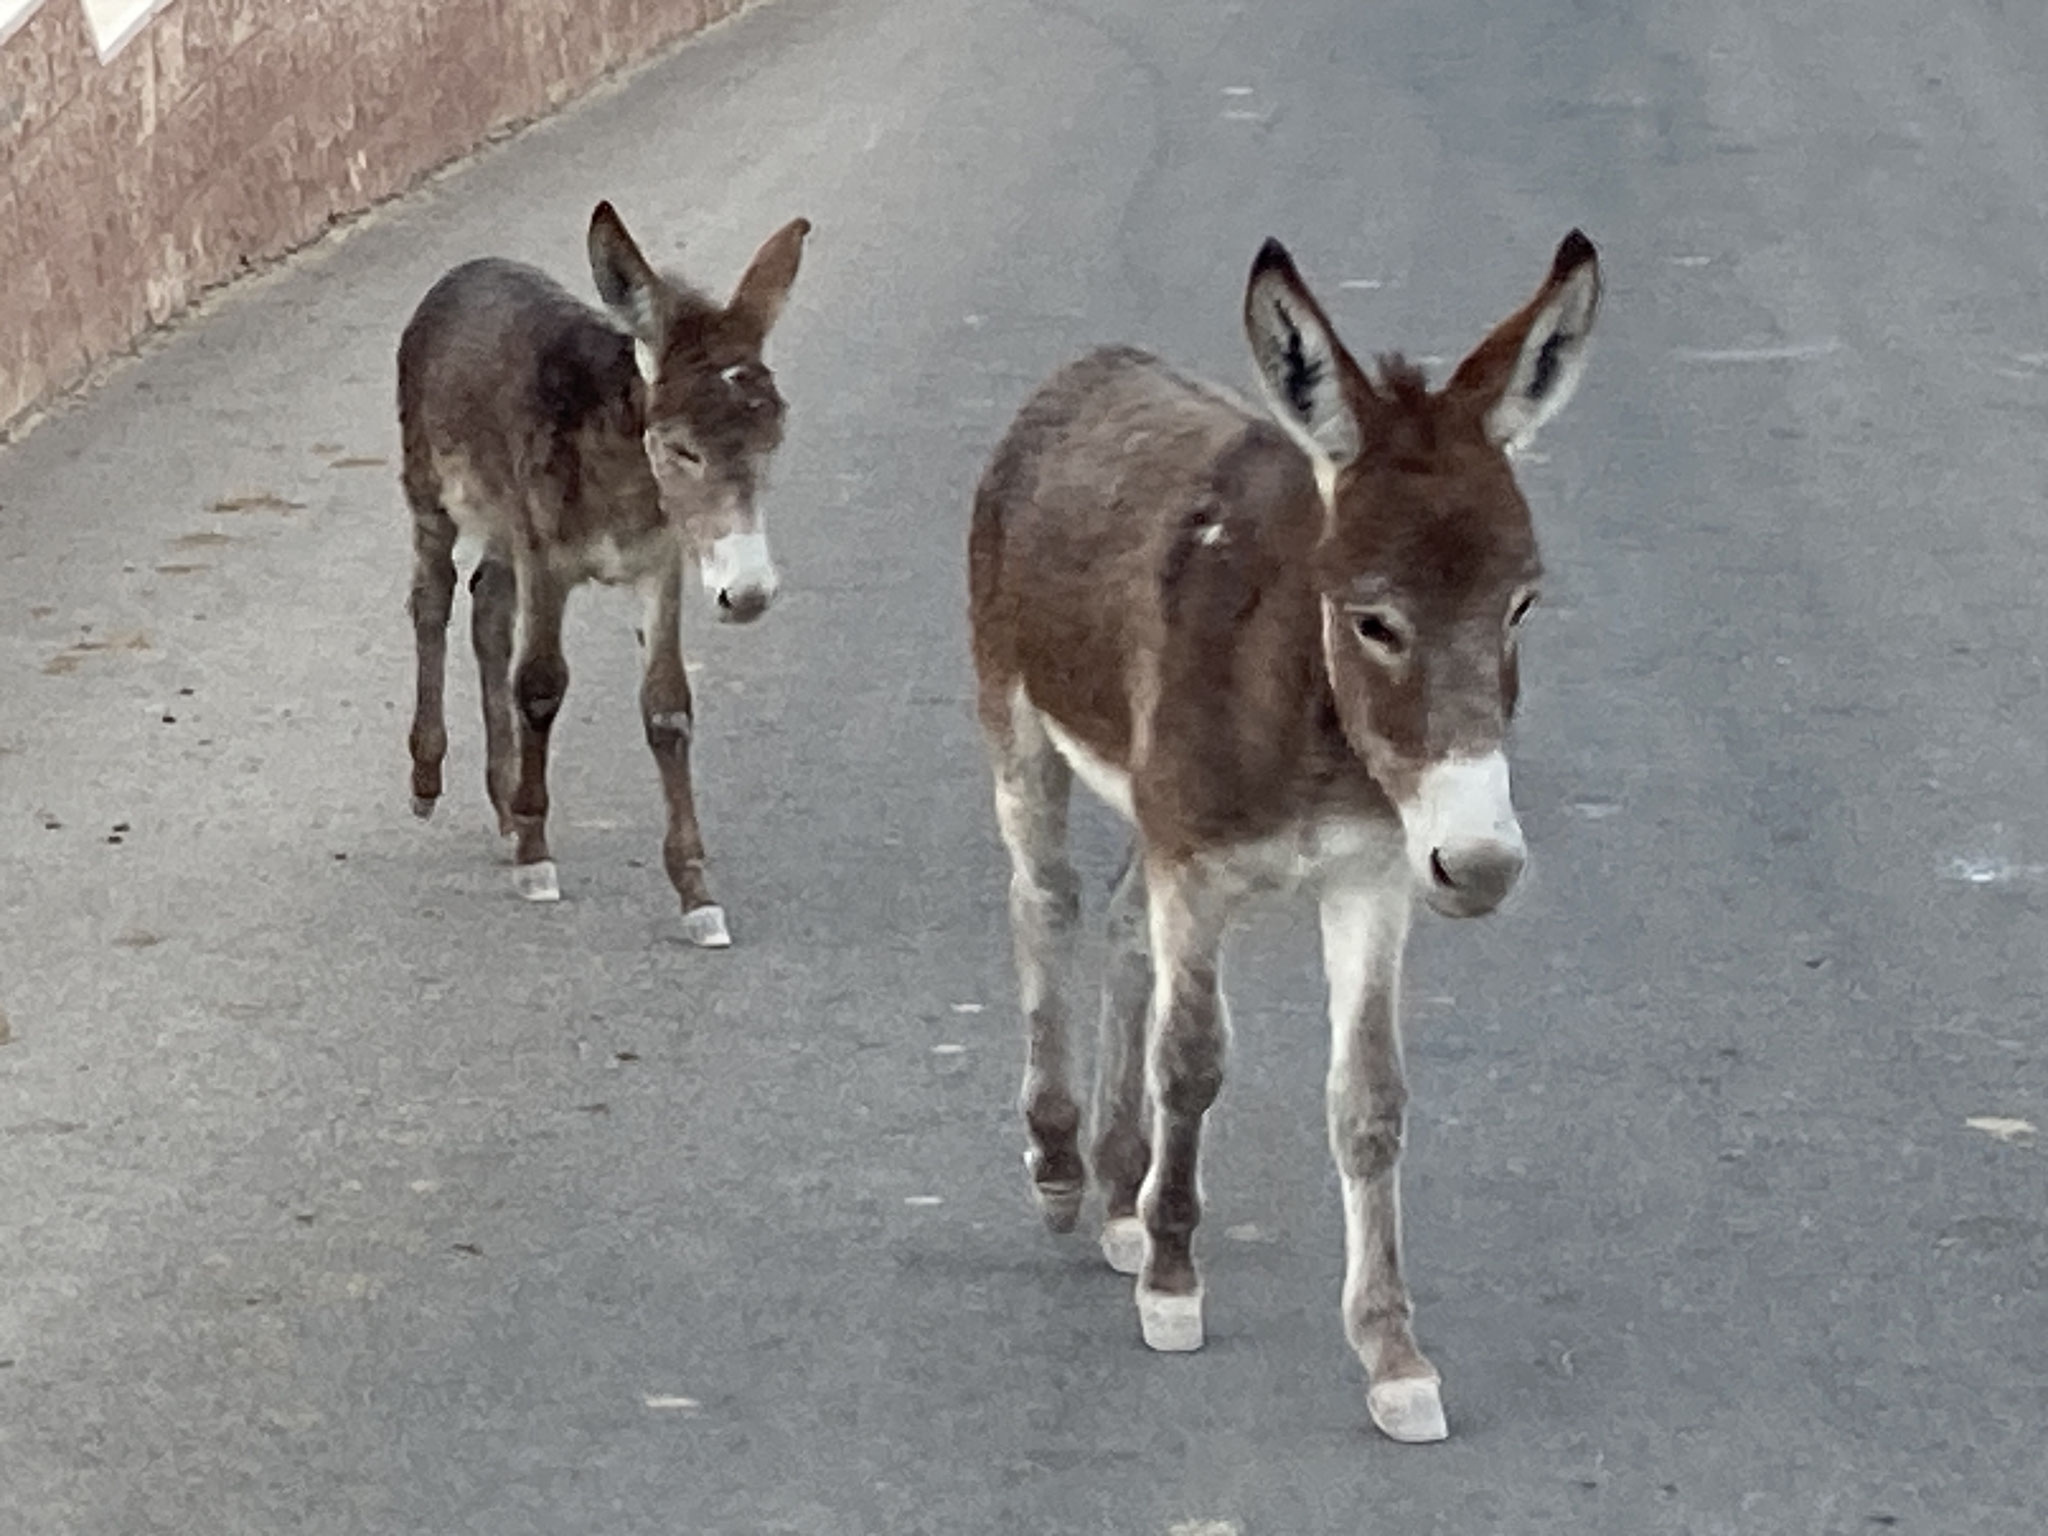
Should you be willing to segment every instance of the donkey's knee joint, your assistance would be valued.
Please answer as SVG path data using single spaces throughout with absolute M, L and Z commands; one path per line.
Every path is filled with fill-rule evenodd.
M 522 691 L 518 701 L 520 712 L 527 725 L 536 732 L 549 729 L 557 716 L 563 701 L 560 694 L 533 695 Z
M 1225 1035 L 1219 1001 L 1217 1017 L 1212 1021 L 1170 1020 L 1165 1036 L 1156 1043 L 1152 1071 L 1160 1106 L 1176 1116 L 1200 1116 L 1208 1110 L 1219 1095 L 1224 1078 L 1224 1053 Z
M 1072 867 L 1056 866 L 1045 869 L 1017 871 L 1012 877 L 1011 892 L 1013 910 L 1030 916 L 1053 930 L 1064 931 L 1077 927 L 1080 915 L 1080 881 Z
M 1372 1111 L 1360 1114 L 1340 1108 L 1333 1118 L 1332 1134 L 1333 1148 L 1342 1173 L 1352 1179 L 1367 1180 L 1382 1176 L 1395 1167 L 1402 1152 L 1404 1140 L 1404 1118 L 1401 1109 L 1375 1107 Z
M 651 711 L 644 716 L 645 732 L 650 746 L 657 750 L 672 749 L 688 746 L 693 738 L 694 728 L 693 714 L 688 707 L 678 709 Z
M 1170 1070 L 1159 1074 L 1158 1095 L 1160 1106 L 1172 1114 L 1181 1117 L 1199 1117 L 1210 1109 L 1219 1095 L 1223 1080 L 1223 1074 L 1220 1063 L 1194 1070 Z
M 521 665 L 515 681 L 515 696 L 522 716 L 533 730 L 545 730 L 551 726 L 563 702 L 568 682 L 568 668 L 559 658 L 536 658 Z
M 446 628 L 452 612 L 452 571 L 451 578 L 446 586 L 416 583 L 407 598 L 407 613 L 417 627 Z

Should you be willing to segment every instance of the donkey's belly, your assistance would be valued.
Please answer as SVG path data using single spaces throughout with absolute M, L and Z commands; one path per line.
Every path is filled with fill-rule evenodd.
M 602 535 L 582 545 L 561 552 L 556 561 L 572 579 L 591 580 L 606 585 L 634 584 L 654 575 L 678 559 L 677 537 L 666 529 L 637 538 Z
M 1216 847 L 1205 856 L 1219 874 L 1248 897 L 1263 894 L 1285 895 L 1318 887 L 1333 877 L 1404 880 L 1405 841 L 1397 819 L 1360 810 L 1331 807 L 1263 836 Z M 1048 715 L 1020 697 L 1023 707 L 1030 709 L 1060 756 L 1093 794 L 1131 823 L 1136 821 L 1130 775 L 1093 752 Z
M 1129 775 L 1108 763 L 1077 740 L 1041 710 L 1039 716 L 1049 739 L 1083 784 L 1128 822 L 1135 822 L 1135 811 Z

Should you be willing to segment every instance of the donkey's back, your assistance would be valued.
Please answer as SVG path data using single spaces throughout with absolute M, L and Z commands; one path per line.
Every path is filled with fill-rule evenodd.
M 1128 815 L 1152 757 L 1133 738 L 1138 731 L 1181 733 L 1184 722 L 1207 742 L 1199 766 L 1175 771 L 1171 794 L 1199 819 L 1229 821 L 1245 839 L 1266 836 L 1308 806 L 1247 807 L 1243 781 L 1330 775 L 1342 741 L 1319 739 L 1319 718 L 1285 690 L 1294 660 L 1314 640 L 1315 602 L 1303 574 L 1322 510 L 1312 464 L 1273 422 L 1230 393 L 1132 348 L 1102 348 L 1052 376 L 1028 402 L 992 456 L 976 497 L 968 561 L 981 719 L 997 740 L 1010 738 L 1024 708 L 1063 738 L 1063 751 L 1097 792 Z M 1220 693 L 1238 696 L 1239 710 L 1217 708 Z
M 653 477 L 645 463 L 630 412 L 635 376 L 632 339 L 539 270 L 508 260 L 487 257 L 452 268 L 422 299 L 402 334 L 398 355 L 398 403 L 408 482 L 440 503 L 465 531 L 503 540 L 514 535 L 502 522 L 547 500 L 531 495 L 541 482 L 552 482 L 564 510 L 587 500 L 612 523 L 623 518 L 650 533 L 660 524 Z M 580 494 L 600 463 L 613 481 L 601 503 Z
M 1227 666 L 1246 637 L 1240 608 L 1296 567 L 1315 535 L 1320 504 L 1312 464 L 1271 420 L 1219 386 L 1184 375 L 1145 351 L 1111 346 L 1097 350 L 1054 374 L 1028 401 L 995 451 L 978 487 L 970 538 L 970 588 L 986 724 L 1007 731 L 1013 691 L 1059 705 L 1061 721 L 1088 751 L 1122 768 L 1128 765 L 1134 688 L 1156 689 L 1162 677 L 1137 678 L 1128 662 L 1136 653 L 1157 657 L 1170 673 L 1184 663 Z
M 1055 537 L 1070 550 L 1080 543 L 1093 557 L 1160 548 L 1197 508 L 1241 511 L 1261 522 L 1309 522 L 1317 501 L 1311 464 L 1265 414 L 1222 387 L 1184 375 L 1148 352 L 1122 346 L 1100 348 L 1057 372 L 1028 400 L 998 446 L 981 480 L 974 515 L 974 539 L 987 544 Z

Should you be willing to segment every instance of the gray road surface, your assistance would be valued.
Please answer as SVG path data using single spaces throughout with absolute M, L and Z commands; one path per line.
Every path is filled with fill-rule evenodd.
M 2048 1123 L 2043 428 L 2048 422 L 2048 19 L 2022 3 L 1780 0 L 1226 4 L 779 0 L 259 280 L 0 459 L 0 1446 L 0 1530 L 11 1536 L 456 1536 L 1531 1533 L 2037 1536 L 2048 1520 L 2048 1152 L 1967 1126 L 1974 1115 Z M 1374 1437 L 1336 1316 L 1340 1217 L 1321 1124 L 1320 984 L 1306 915 L 1255 922 L 1234 950 L 1238 1042 L 1208 1165 L 1211 1346 L 1191 1359 L 1147 1355 L 1123 1283 L 1038 1228 L 1024 1201 L 1000 863 L 969 709 L 961 558 L 970 485 L 1008 414 L 1042 373 L 1089 342 L 1126 338 L 1240 383 L 1239 285 L 1260 238 L 1286 238 L 1356 346 L 1455 356 L 1529 289 L 1573 222 L 1601 243 L 1611 293 L 1594 372 L 1525 475 L 1555 576 L 1532 636 L 1518 781 L 1539 878 L 1504 919 L 1421 931 L 1412 967 L 1409 1234 L 1423 1340 L 1445 1372 L 1454 1439 L 1416 1451 Z M 740 947 L 712 956 L 679 945 L 636 713 L 628 600 L 579 598 L 556 782 L 563 905 L 520 905 L 485 830 L 472 673 L 458 651 L 450 799 L 428 827 L 407 815 L 403 738 L 411 675 L 390 357 L 408 308 L 445 265 L 487 251 L 537 259 L 580 284 L 581 228 L 597 196 L 721 286 L 770 228 L 802 212 L 818 229 L 774 353 L 794 417 L 771 513 L 790 591 L 763 628 L 725 633 L 691 614 L 706 820 Z M 1080 823 L 1093 901 L 1118 847 L 1106 812 Z

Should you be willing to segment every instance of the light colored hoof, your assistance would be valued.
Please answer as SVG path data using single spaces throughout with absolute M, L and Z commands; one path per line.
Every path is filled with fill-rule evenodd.
M 715 904 L 710 904 L 687 911 L 683 918 L 684 936 L 691 945 L 706 949 L 722 949 L 731 947 L 732 940 L 723 908 Z
M 1440 1392 L 1440 1382 L 1434 1378 L 1405 1378 L 1374 1384 L 1368 1390 L 1368 1409 L 1374 1423 L 1388 1438 L 1401 1443 L 1428 1443 L 1446 1440 L 1448 1433 Z
M 543 860 L 530 864 L 514 866 L 514 883 L 519 895 L 528 902 L 557 902 L 561 895 L 556 866 L 552 860 Z
M 421 820 L 426 820 L 432 818 L 438 802 L 437 798 L 414 795 L 411 800 L 411 809 L 415 817 Z
M 1136 1276 L 1141 1268 L 1145 1250 L 1145 1233 L 1141 1219 L 1134 1216 L 1111 1218 L 1105 1222 L 1100 1237 L 1100 1246 L 1105 1260 L 1111 1269 L 1120 1274 Z
M 1147 1291 L 1142 1285 L 1135 1291 L 1144 1341 L 1152 1350 L 1164 1352 L 1189 1352 L 1201 1349 L 1204 1342 L 1201 1290 L 1187 1296 L 1165 1294 Z

